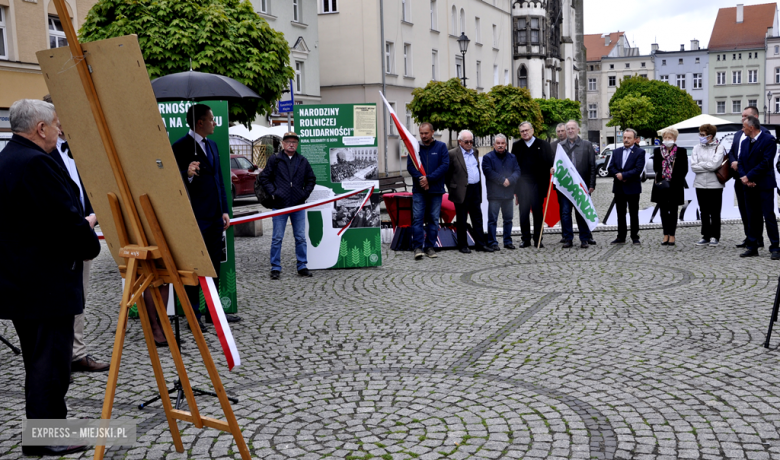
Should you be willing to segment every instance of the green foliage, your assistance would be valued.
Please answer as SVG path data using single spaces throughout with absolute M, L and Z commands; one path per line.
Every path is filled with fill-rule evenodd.
M 150 79 L 188 70 L 192 59 L 192 70 L 229 76 L 257 91 L 261 98 L 254 110 L 231 104 L 229 120 L 249 124 L 257 115 L 269 113 L 294 74 L 289 58 L 289 46 L 283 34 L 272 29 L 267 22 L 256 14 L 249 2 L 237 0 L 100 0 L 90 10 L 80 31 L 80 40 L 88 42 L 132 34 L 137 34 Z
M 635 98 L 642 96 L 647 97 L 652 106 L 648 121 L 644 124 L 638 125 L 619 125 L 623 128 L 629 127 L 635 129 L 642 137 L 656 137 L 658 130 L 701 114 L 700 109 L 691 96 L 683 90 L 664 82 L 656 80 L 650 81 L 643 77 L 625 77 L 621 82 L 620 86 L 610 100 L 610 112 L 614 115 L 616 109 L 620 109 L 618 102 L 630 95 Z M 637 105 L 636 101 L 631 103 Z
M 651 121 L 653 114 L 655 108 L 649 98 L 632 92 L 621 99 L 614 102 L 610 107 L 612 118 L 606 126 L 610 127 L 617 126 L 625 127 L 642 126 L 647 126 Z
M 572 119 L 579 123 L 582 118 L 580 103 L 569 99 L 534 99 L 539 106 L 542 114 L 543 122 L 542 130 L 537 133 L 538 137 L 545 139 L 554 139 L 556 126 L 560 123 L 565 123 Z
M 463 87 L 460 80 L 455 77 L 445 82 L 431 81 L 423 88 L 416 88 L 412 91 L 413 99 L 407 106 L 411 113 L 416 123 L 430 122 L 436 130 L 448 129 L 452 132 L 457 132 L 463 129 L 471 129 L 475 135 L 483 135 L 488 129 L 493 112 L 490 99 L 472 89 Z
M 508 85 L 499 85 L 493 87 L 488 94 L 492 101 L 494 113 L 493 119 L 490 125 L 490 130 L 488 134 L 493 135 L 501 133 L 510 138 L 519 139 L 519 124 L 524 121 L 530 121 L 536 133 L 542 133 L 544 123 L 539 105 L 532 98 L 528 89 L 515 87 Z

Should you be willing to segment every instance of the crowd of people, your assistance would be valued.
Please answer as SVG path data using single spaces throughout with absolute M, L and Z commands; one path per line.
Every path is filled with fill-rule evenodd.
M 413 179 L 413 212 L 412 225 L 414 258 L 436 257 L 438 226 L 442 197 L 446 190 L 456 209 L 457 248 L 463 253 L 470 253 L 467 234 L 467 219 L 471 221 L 472 235 L 476 251 L 492 252 L 500 250 L 496 235 L 499 211 L 503 220 L 503 247 L 510 250 L 516 249 L 511 236 L 514 206 L 518 207 L 521 233 L 519 247 L 542 247 L 543 205 L 550 186 L 554 153 L 560 145 L 592 195 L 595 190 L 597 173 L 594 145 L 579 136 L 579 124 L 573 120 L 556 126 L 556 139 L 550 143 L 534 136 L 534 129 L 530 121 L 519 124 L 520 140 L 514 142 L 510 153 L 507 148 L 507 137 L 502 134 L 496 135 L 492 150 L 483 157 L 481 168 L 471 132 L 465 129 L 458 134 L 458 147 L 448 150 L 443 142 L 433 139 L 433 126 L 428 123 L 420 124 L 420 158 L 425 175 L 408 159 L 407 170 Z M 777 186 L 773 166 L 777 140 L 759 122 L 757 108 L 750 106 L 742 112 L 743 128 L 736 134 L 728 151 L 717 139 L 717 128 L 709 123 L 699 128 L 699 142 L 693 149 L 690 161 L 701 217 L 701 238 L 696 245 L 714 247 L 720 243 L 722 195 L 725 182 L 733 179 L 745 237 L 736 247 L 744 249 L 739 257 L 755 257 L 763 245 L 763 231 L 766 226 L 772 260 L 780 260 L 780 238 L 774 210 L 774 194 Z M 641 244 L 639 233 L 639 202 L 645 165 L 645 152 L 638 145 L 639 136 L 633 128 L 623 130 L 623 146 L 613 151 L 608 168 L 617 220 L 617 236 L 609 244 Z M 659 132 L 663 143 L 652 152 L 654 176 L 650 201 L 657 204 L 661 219 L 663 235 L 660 246 L 674 246 L 680 205 L 685 203 L 684 191 L 689 167 L 688 151 L 677 144 L 679 132 L 672 127 Z M 581 249 L 596 244 L 587 223 L 564 194 L 557 190 L 563 248 L 573 248 L 574 235 L 572 213 L 576 218 Z M 488 208 L 487 235 L 483 231 L 481 180 L 486 180 Z
M 334 228 L 342 228 L 350 224 L 350 228 L 379 228 L 381 219 L 380 214 L 380 207 L 379 203 L 373 203 L 369 202 L 361 209 L 354 206 L 349 206 L 342 204 L 335 204 L 332 219 L 332 224 Z
M 348 180 L 376 180 L 378 176 L 378 170 L 376 161 L 359 160 L 331 163 L 331 178 L 332 182 L 336 183 Z M 364 174 L 358 177 L 358 173 L 364 170 L 366 170 Z

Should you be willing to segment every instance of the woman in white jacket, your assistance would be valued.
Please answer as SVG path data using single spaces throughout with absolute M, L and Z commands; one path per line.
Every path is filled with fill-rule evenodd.
M 717 246 L 720 238 L 722 195 L 724 185 L 719 182 L 715 172 L 721 165 L 724 160 L 724 147 L 715 137 L 718 128 L 710 124 L 705 124 L 700 127 L 700 143 L 694 147 L 691 162 L 691 169 L 696 174 L 694 183 L 700 210 L 702 224 L 701 226 L 702 238 L 696 245 L 713 247 Z

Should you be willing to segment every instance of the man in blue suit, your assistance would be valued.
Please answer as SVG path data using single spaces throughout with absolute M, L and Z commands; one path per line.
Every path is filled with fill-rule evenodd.
M 765 222 L 768 237 L 771 244 L 770 248 L 772 260 L 780 260 L 780 240 L 774 207 L 774 197 L 777 184 L 772 166 L 777 147 L 775 138 L 768 133 L 762 132 L 759 120 L 755 117 L 749 115 L 743 123 L 743 138 L 740 143 L 737 164 L 738 179 L 744 188 L 744 202 L 748 223 L 748 231 L 746 243 L 746 250 L 739 257 L 752 257 L 758 255 L 758 241 L 762 239 L 763 223 Z
M 625 214 L 627 205 L 630 214 L 631 232 L 631 238 L 634 245 L 641 245 L 639 237 L 639 220 L 638 216 L 639 204 L 639 198 L 642 191 L 641 175 L 645 167 L 645 151 L 634 144 L 638 133 L 634 130 L 629 128 L 623 132 L 623 147 L 618 148 L 613 152 L 608 170 L 610 176 L 614 178 L 613 191 L 615 198 L 615 212 L 617 212 L 618 228 L 618 236 L 611 244 L 626 244 L 627 227 Z
M 187 123 L 191 128 L 188 134 L 176 141 L 172 147 L 200 230 L 216 273 L 219 275 L 222 252 L 222 232 L 228 228 L 230 220 L 228 212 L 227 198 L 223 181 L 217 144 L 206 136 L 213 134 L 216 125 L 212 111 L 206 104 L 195 104 L 187 110 Z M 202 331 L 205 331 L 205 325 L 201 322 L 199 307 L 200 286 L 185 286 L 189 300 L 195 312 Z M 240 321 L 239 317 L 232 315 L 226 315 L 228 322 Z M 219 290 L 219 277 L 214 278 L 215 287 Z M 212 321 L 207 311 L 207 322 Z

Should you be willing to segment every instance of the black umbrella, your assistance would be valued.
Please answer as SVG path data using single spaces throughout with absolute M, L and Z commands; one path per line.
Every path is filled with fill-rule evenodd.
M 193 100 L 191 101 L 224 100 L 230 103 L 237 103 L 251 107 L 254 99 L 260 99 L 259 95 L 253 90 L 245 85 L 231 78 L 222 75 L 205 73 L 190 70 L 157 78 L 151 82 L 156 99 L 161 102 L 166 101 Z

